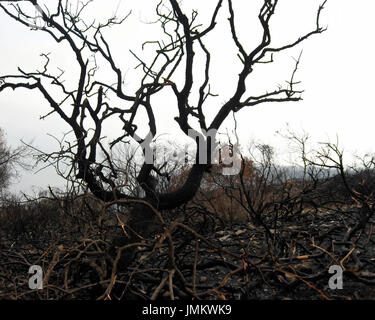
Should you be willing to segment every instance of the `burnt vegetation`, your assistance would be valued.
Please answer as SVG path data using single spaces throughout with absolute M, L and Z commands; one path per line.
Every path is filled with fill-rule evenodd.
M 26 71 L 20 66 L 16 74 L 0 75 L 0 93 L 9 90 L 36 90 L 51 108 L 44 118 L 56 115 L 72 130 L 61 138 L 57 152 L 46 153 L 31 146 L 26 148 L 38 162 L 53 166 L 67 182 L 67 190 L 50 189 L 34 198 L 2 195 L 0 214 L 0 299 L 7 299 L 252 299 L 370 299 L 375 297 L 374 283 L 374 162 L 371 156 L 364 157 L 358 166 L 347 166 L 338 143 L 326 143 L 315 151 L 307 150 L 308 136 L 299 136 L 288 131 L 285 137 L 299 148 L 300 166 L 281 166 L 271 146 L 253 143 L 247 150 L 240 150 L 237 136 L 227 138 L 231 156 L 240 160 L 239 172 L 225 176 L 222 171 L 232 165 L 212 161 L 212 146 L 224 121 L 246 107 L 269 103 L 296 102 L 303 98 L 295 77 L 301 59 L 297 59 L 285 86 L 257 95 L 249 95 L 246 85 L 255 68 L 274 63 L 274 55 L 298 46 L 308 39 L 325 31 L 320 22 L 325 2 L 317 6 L 312 29 L 291 42 L 278 46 L 273 46 L 271 21 L 279 4 L 277 0 L 259 1 L 258 19 L 262 30 L 259 42 L 254 48 L 247 48 L 241 40 L 235 18 L 235 2 L 220 0 L 213 3 L 210 19 L 204 24 L 197 23 L 198 11 L 186 12 L 182 4 L 176 0 L 162 1 L 154 7 L 162 33 L 161 39 L 147 41 L 142 45 L 156 47 L 151 58 L 131 52 L 139 64 L 140 78 L 130 80 L 140 86 L 130 93 L 124 85 L 124 74 L 107 38 L 109 28 L 124 25 L 130 13 L 121 18 L 115 16 L 104 22 L 86 21 L 82 18 L 91 2 L 79 2 L 73 11 L 69 1 L 54 1 L 55 8 L 45 7 L 36 0 L 2 3 L 0 7 L 7 16 L 28 28 L 47 35 L 56 43 L 71 51 L 77 68 L 76 82 L 64 78 L 64 71 L 54 74 L 50 67 L 52 56 L 44 53 L 45 64 L 35 72 Z M 231 35 L 229 45 L 234 45 L 240 66 L 236 84 L 229 98 L 215 108 L 215 95 L 211 87 L 211 62 L 213 53 L 204 42 L 221 22 L 223 10 L 227 17 L 226 23 Z M 157 123 L 159 101 L 155 98 L 163 92 L 178 114 L 174 119 L 183 135 L 191 137 L 195 145 L 194 161 L 175 161 L 163 151 L 149 158 L 149 149 L 171 149 L 171 145 L 157 147 Z M 330 265 L 339 265 L 344 271 L 344 290 L 333 290 L 328 287 Z M 30 265 L 40 265 L 43 270 L 43 290 L 31 290 L 28 286 Z M 103 133 L 106 125 L 112 126 L 114 117 L 120 125 L 112 131 L 119 135 L 110 138 Z M 12 160 L 8 157 L 1 166 L 6 182 Z M 99 63 L 116 81 L 107 81 L 99 72 Z M 3 147 L 0 139 L 0 158 L 12 151 Z M 28 11 L 26 3 L 37 10 L 37 17 Z M 142 162 L 136 155 L 137 147 L 143 153 Z M 179 147 L 173 146 L 172 151 L 184 153 Z M 198 52 L 205 67 L 197 62 Z M 141 134 L 145 125 L 149 134 Z M 141 109 L 146 117 L 140 120 Z M 208 161 L 201 163 L 202 155 Z

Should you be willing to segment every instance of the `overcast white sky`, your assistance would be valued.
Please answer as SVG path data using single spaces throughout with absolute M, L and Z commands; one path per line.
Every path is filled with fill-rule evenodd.
M 373 125 L 375 117 L 373 94 L 375 67 L 374 21 L 375 2 L 370 0 L 329 0 L 322 15 L 322 25 L 329 28 L 324 34 L 315 36 L 295 49 L 274 57 L 274 65 L 258 65 L 248 85 L 250 95 L 256 95 L 275 88 L 289 78 L 294 66 L 293 57 L 297 57 L 303 48 L 303 53 L 297 77 L 301 82 L 300 88 L 305 90 L 302 102 L 283 104 L 269 104 L 242 110 L 237 114 L 241 143 L 245 144 L 249 139 L 254 138 L 278 147 L 281 142 L 275 135 L 275 131 L 285 128 L 286 122 L 296 131 L 306 130 L 316 141 L 335 140 L 336 134 L 349 154 L 375 151 Z M 9 144 L 15 146 L 20 144 L 20 140 L 33 141 L 34 145 L 46 151 L 56 150 L 57 146 L 48 133 L 61 137 L 68 129 L 56 115 L 39 121 L 41 115 L 48 113 L 48 106 L 37 93 L 20 90 L 14 92 L 8 91 L 0 93 L 0 127 L 4 129 Z M 116 58 L 126 74 L 126 90 L 136 87 L 134 67 L 137 63 L 128 52 L 129 47 L 147 58 L 147 53 L 142 53 L 141 46 L 144 39 L 158 39 L 159 26 L 142 23 L 150 20 L 158 1 L 142 0 L 103 1 L 95 0 L 89 15 L 91 19 L 111 15 L 117 8 L 120 15 L 125 15 L 132 8 L 132 14 L 121 28 L 114 28 L 108 36 Z M 18 65 L 28 71 L 42 68 L 43 61 L 39 53 L 52 52 L 51 59 L 55 66 L 60 66 L 67 70 L 67 81 L 74 79 L 74 59 L 63 47 L 55 45 L 51 39 L 14 22 L 0 11 L 0 74 L 16 74 Z M 211 102 L 215 111 L 226 101 L 233 89 L 238 72 L 235 48 L 230 37 L 227 18 L 228 14 L 226 4 L 219 18 L 217 30 L 206 42 L 213 55 L 212 77 L 213 81 L 213 91 L 221 95 Z M 275 46 L 292 40 L 314 27 L 316 11 L 321 1 L 315 0 L 279 0 L 279 7 L 271 23 Z M 259 39 L 261 30 L 256 17 L 262 1 L 233 0 L 237 14 L 237 27 L 240 38 L 249 50 Z M 12 185 L 12 190 L 30 192 L 33 186 L 44 188 L 61 184 L 51 169 L 37 174 L 31 172 L 25 173 Z M 171 120 L 177 113 L 177 107 L 163 95 L 159 102 L 164 110 L 156 114 L 160 133 L 169 133 L 174 138 L 178 128 Z M 202 23 L 215 5 L 215 0 L 196 1 L 191 0 L 183 2 L 201 12 Z M 51 7 L 54 1 L 48 1 Z

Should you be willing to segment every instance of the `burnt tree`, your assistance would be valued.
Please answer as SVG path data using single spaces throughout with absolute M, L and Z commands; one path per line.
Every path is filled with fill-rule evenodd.
M 156 8 L 156 12 L 164 40 L 145 42 L 158 45 L 150 64 L 146 63 L 142 58 L 134 54 L 143 69 L 143 77 L 133 80 L 139 82 L 139 88 L 133 92 L 127 92 L 123 86 L 124 73 L 112 54 L 111 45 L 104 35 L 109 27 L 123 23 L 129 15 L 121 19 L 113 17 L 102 23 L 83 21 L 82 15 L 90 2 L 77 2 L 76 9 L 72 11 L 68 1 L 54 1 L 54 8 L 44 6 L 37 0 L 30 0 L 21 2 L 3 1 L 0 7 L 5 15 L 30 29 L 49 35 L 59 45 L 68 47 L 76 59 L 71 63 L 77 65 L 79 72 L 75 83 L 66 83 L 62 74 L 53 74 L 50 70 L 50 55 L 44 54 L 46 62 L 41 71 L 27 72 L 18 67 L 18 74 L 0 75 L 0 92 L 10 89 L 26 89 L 39 91 L 50 107 L 49 114 L 56 113 L 69 125 L 74 134 L 74 143 L 59 151 L 59 159 L 70 159 L 74 178 L 83 182 L 94 196 L 105 202 L 118 201 L 119 205 L 129 206 L 140 200 L 132 212 L 129 225 L 137 232 L 145 232 L 145 220 L 153 220 L 154 214 L 150 208 L 145 209 L 145 201 L 159 210 L 173 209 L 187 202 L 196 194 L 204 174 L 211 166 L 211 148 L 199 148 L 197 139 L 196 159 L 200 159 L 200 152 L 207 152 L 207 163 L 196 162 L 192 166 L 183 183 L 178 189 L 168 193 L 158 193 L 153 175 L 162 174 L 151 161 L 145 161 L 137 175 L 137 181 L 144 191 L 144 197 L 140 198 L 128 194 L 117 179 L 118 175 L 111 158 L 111 148 L 127 139 L 135 139 L 145 151 L 157 133 L 154 96 L 165 90 L 170 96 L 169 101 L 174 102 L 178 115 L 175 120 L 183 133 L 188 136 L 190 130 L 196 130 L 197 136 L 204 137 L 201 132 L 218 130 L 230 113 L 235 113 L 244 108 L 264 103 L 300 101 L 302 91 L 295 89 L 297 82 L 294 78 L 299 59 L 286 86 L 255 96 L 247 93 L 246 80 L 251 76 L 255 65 L 273 62 L 273 55 L 297 46 L 310 37 L 325 31 L 320 22 L 320 17 L 325 1 L 317 7 L 316 22 L 310 31 L 291 42 L 281 46 L 274 46 L 272 42 L 270 23 L 278 4 L 277 0 L 261 0 L 258 17 L 262 32 L 258 44 L 253 48 L 247 48 L 238 35 L 235 14 L 235 3 L 231 0 L 218 0 L 212 4 L 212 15 L 205 25 L 195 23 L 198 11 L 184 12 L 181 2 L 176 0 L 160 1 Z M 211 123 L 207 123 L 205 106 L 208 98 L 213 95 L 210 89 L 210 70 L 212 53 L 205 45 L 205 40 L 213 31 L 219 22 L 220 12 L 225 10 L 228 17 L 227 25 L 231 34 L 228 45 L 233 45 L 241 64 L 235 88 L 230 97 L 218 110 Z M 113 118 L 118 118 L 122 123 L 122 130 L 116 139 L 105 144 L 103 138 L 103 125 Z M 106 61 L 100 68 L 106 68 L 116 77 L 116 83 L 111 83 L 97 77 L 96 72 L 98 68 L 92 57 Z M 149 130 L 148 136 L 140 137 L 135 117 L 143 107 L 146 113 Z M 198 74 L 203 74 L 203 81 L 199 86 L 198 92 L 193 92 L 193 84 Z M 196 56 L 197 50 L 205 57 L 204 68 L 198 66 Z M 32 4 L 38 19 L 28 11 Z M 175 75 L 182 70 L 184 76 L 181 81 Z M 205 142 L 208 146 L 213 138 L 206 137 Z M 199 123 L 200 128 L 193 129 L 193 122 Z M 121 103 L 112 104 L 111 99 L 118 99 Z M 193 102 L 193 94 L 199 98 Z

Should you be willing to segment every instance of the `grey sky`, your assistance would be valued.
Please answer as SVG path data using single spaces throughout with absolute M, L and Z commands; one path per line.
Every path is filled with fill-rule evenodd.
M 299 131 L 303 128 L 317 141 L 334 140 L 337 133 L 341 144 L 349 152 L 362 152 L 374 151 L 373 121 L 375 113 L 372 97 L 375 69 L 374 53 L 375 47 L 373 33 L 375 22 L 372 16 L 375 9 L 375 2 L 370 0 L 351 1 L 347 0 L 329 0 L 322 15 L 322 25 L 328 25 L 328 32 L 315 36 L 297 48 L 275 56 L 273 65 L 258 66 L 248 84 L 249 93 L 256 95 L 275 88 L 289 79 L 294 67 L 293 57 L 297 57 L 303 48 L 303 55 L 296 78 L 302 82 L 300 88 L 305 90 L 302 102 L 283 104 L 263 104 L 257 107 L 240 111 L 237 115 L 241 143 L 253 137 L 276 146 L 282 142 L 274 135 L 276 130 L 283 129 L 288 121 L 291 128 Z M 18 145 L 20 139 L 33 142 L 35 146 L 47 151 L 56 150 L 57 146 L 47 132 L 59 137 L 70 129 L 55 115 L 40 121 L 39 116 L 48 113 L 49 108 L 38 93 L 21 90 L 13 92 L 8 90 L 0 94 L 0 126 L 5 130 L 9 144 Z M 61 46 L 56 46 L 50 38 L 14 22 L 0 11 L 0 74 L 16 74 L 18 65 L 28 71 L 42 68 L 44 61 L 40 53 L 51 52 L 51 67 L 59 66 L 66 70 L 67 81 L 75 79 L 74 57 Z M 121 28 L 114 28 L 108 39 L 113 48 L 117 60 L 126 72 L 126 90 L 130 91 L 138 85 L 135 81 L 138 72 L 132 69 L 137 63 L 128 51 L 129 47 L 142 55 L 141 45 L 144 40 L 158 40 L 159 26 L 143 23 L 150 20 L 157 1 L 94 1 L 90 17 L 110 16 L 115 10 L 121 15 L 126 15 L 130 8 L 134 11 Z M 218 31 L 206 42 L 214 56 L 212 69 L 213 91 L 221 95 L 212 102 L 212 109 L 220 107 L 235 84 L 237 74 L 235 48 L 229 34 L 226 9 L 219 18 Z M 273 39 L 277 45 L 290 42 L 314 27 L 316 11 L 321 1 L 315 0 L 280 0 L 279 8 L 271 24 L 274 28 Z M 237 20 L 239 36 L 250 49 L 259 39 L 260 28 L 256 18 L 261 1 L 244 1 L 238 0 L 233 2 L 238 9 Z M 12 190 L 30 191 L 32 186 L 61 185 L 51 169 L 37 174 L 31 172 L 23 174 Z M 166 132 L 174 138 L 178 130 L 172 119 L 178 111 L 168 96 L 161 96 L 159 103 L 162 110 L 157 115 L 159 134 Z M 189 0 L 189 5 L 201 11 L 203 23 L 217 1 L 203 1 Z M 147 51 L 142 54 L 147 58 Z M 229 120 L 226 125 L 232 125 Z

